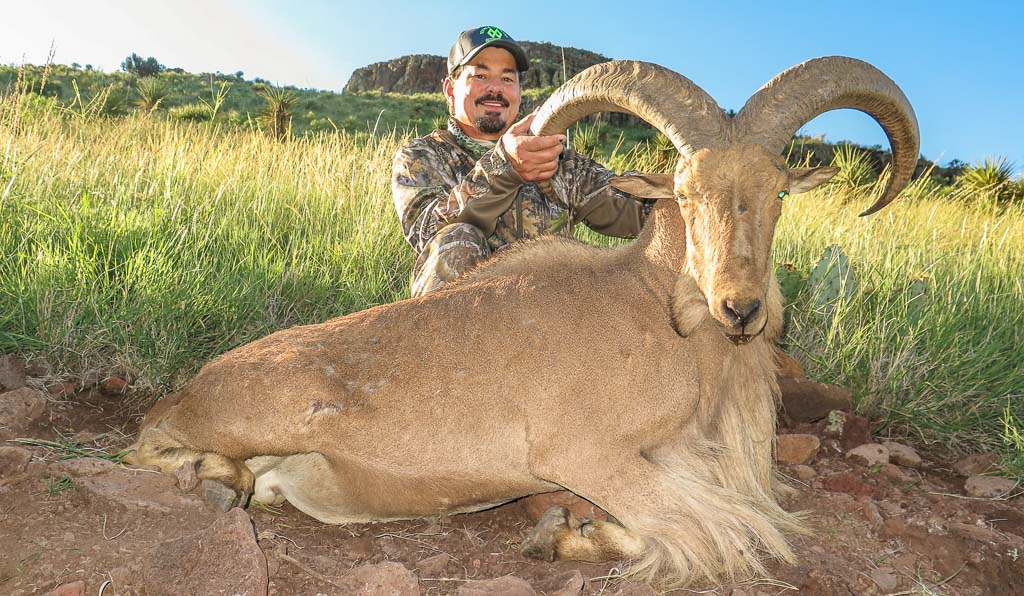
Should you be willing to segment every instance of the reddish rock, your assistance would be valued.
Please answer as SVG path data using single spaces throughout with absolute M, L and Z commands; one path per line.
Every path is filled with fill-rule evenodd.
M 47 391 L 52 398 L 61 399 L 71 396 L 77 391 L 78 387 L 76 383 L 72 381 L 68 381 L 64 382 L 58 382 L 52 385 L 47 386 Z
M 86 596 L 86 586 L 84 581 L 80 580 L 70 583 L 64 584 L 47 593 L 46 596 Z
M 548 577 L 533 586 L 535 590 L 546 596 L 578 596 L 583 590 L 585 583 L 582 573 L 578 570 L 574 570 Z
M 847 412 L 837 410 L 829 413 L 826 421 L 821 432 L 824 436 L 837 439 L 844 450 L 850 450 L 860 445 L 871 442 L 870 435 L 870 423 L 866 418 Z
M 12 354 L 0 356 L 0 393 L 16 390 L 26 386 L 26 377 L 24 364 L 21 359 Z
M 528 582 L 520 578 L 511 576 L 507 576 L 495 579 L 470 581 L 460 587 L 456 593 L 459 596 L 535 596 L 537 593 Z
M 0 446 L 0 478 L 8 477 L 25 471 L 32 457 L 31 451 L 20 447 L 10 446 Z
M 891 481 L 900 483 L 911 482 L 915 481 L 915 479 L 904 472 L 899 466 L 889 463 L 881 466 L 879 471 L 880 475 Z M 890 452 L 890 459 L 892 456 Z
M 812 479 L 818 475 L 817 471 L 812 467 L 805 465 L 795 465 L 790 467 L 791 470 L 796 478 L 802 481 L 806 482 Z
M 804 465 L 812 462 L 820 446 L 820 440 L 816 435 L 802 434 L 786 434 L 777 436 L 776 449 L 776 461 L 785 464 Z
M 116 395 L 124 394 L 127 390 L 129 386 L 129 382 L 125 379 L 115 374 L 104 379 L 100 383 L 100 387 L 101 391 L 107 394 Z
M 45 413 L 47 401 L 39 392 L 28 387 L 22 388 L 0 394 L 0 427 L 7 427 L 9 433 L 14 436 L 25 430 Z
M 847 453 L 846 457 L 855 463 L 869 467 L 874 466 L 881 466 L 889 462 L 889 453 L 887 448 L 882 445 L 873 443 L 867 443 L 854 448 Z
M 149 595 L 214 594 L 266 595 L 268 588 L 267 562 L 256 541 L 252 524 L 247 513 L 240 509 L 234 509 L 219 517 L 207 528 L 196 534 L 163 542 L 150 550 L 146 558 L 143 572 L 144 592 Z
M 831 411 L 836 410 L 849 411 L 852 407 L 852 394 L 849 390 L 837 386 L 818 383 L 804 379 L 797 379 L 781 378 L 779 382 L 782 398 L 783 409 L 787 416 L 797 422 L 814 422 L 822 419 Z
M 887 567 L 879 567 L 869 572 L 868 576 L 882 593 L 890 593 L 896 591 L 899 585 L 899 576 L 894 569 Z
M 66 475 L 72 478 L 80 491 L 98 499 L 102 499 L 113 505 L 120 505 L 131 511 L 145 511 L 163 513 L 175 513 L 212 518 L 212 511 L 205 506 L 202 499 L 194 495 L 182 494 L 177 488 L 175 478 L 170 475 L 137 470 L 120 466 L 109 461 L 93 458 L 82 458 L 54 462 L 48 466 L 51 475 L 58 477 Z
M 922 459 L 912 447 L 899 443 L 891 441 L 885 441 L 881 444 L 888 449 L 890 462 L 903 466 L 911 468 L 919 468 L 922 464 Z
M 416 566 L 416 570 L 421 577 L 432 578 L 440 576 L 451 560 L 451 556 L 447 553 L 443 552 L 419 561 Z
M 1008 478 L 993 476 L 974 475 L 968 478 L 965 483 L 965 493 L 969 496 L 983 498 L 996 498 L 1005 497 L 1010 494 L 1018 486 L 1017 482 Z
M 776 350 L 775 355 L 775 360 L 778 367 L 778 371 L 777 375 L 779 379 L 804 379 L 806 376 L 802 366 L 796 359 L 780 350 Z
M 1000 459 L 998 454 L 993 452 L 976 454 L 965 457 L 957 461 L 953 467 L 954 471 L 959 475 L 967 477 L 985 473 L 995 470 Z
M 855 496 L 876 496 L 876 489 L 872 486 L 853 474 L 845 473 L 841 473 L 830 476 L 824 480 L 823 487 L 830 492 L 836 492 L 849 494 Z
M 378 564 L 361 566 L 347 573 L 334 583 L 340 588 L 339 594 L 382 595 L 395 596 L 419 596 L 420 592 L 418 579 L 415 574 L 398 562 L 385 562 Z
M 880 530 L 884 523 L 884 519 L 876 504 L 870 498 L 865 496 L 858 499 L 861 515 L 872 529 L 876 531 Z
M 520 500 L 532 520 L 536 522 L 542 518 L 545 512 L 554 507 L 563 507 L 568 509 L 578 518 L 584 518 L 606 520 L 608 516 L 602 509 L 568 491 L 558 491 L 554 492 L 533 495 Z

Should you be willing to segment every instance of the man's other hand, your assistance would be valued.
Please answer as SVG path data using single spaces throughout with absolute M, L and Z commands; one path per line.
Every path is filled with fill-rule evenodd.
M 535 111 L 515 124 L 501 137 L 500 141 L 514 168 L 521 178 L 527 182 L 536 182 L 549 179 L 553 176 L 557 169 L 559 156 L 563 149 L 563 144 L 566 140 L 566 135 L 531 136 L 530 131 L 530 126 L 537 112 Z

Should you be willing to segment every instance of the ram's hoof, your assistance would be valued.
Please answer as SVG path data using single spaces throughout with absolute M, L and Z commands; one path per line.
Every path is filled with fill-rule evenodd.
M 208 479 L 205 479 L 200 483 L 198 492 L 204 499 L 220 511 L 225 512 L 235 507 L 244 508 L 247 504 L 251 493 L 241 492 L 236 490 L 220 482 Z
M 545 512 L 538 523 L 530 532 L 524 540 L 521 546 L 521 553 L 525 556 L 552 562 L 557 558 L 557 545 L 566 533 L 572 530 L 572 521 L 575 521 L 568 509 L 561 507 L 554 507 Z

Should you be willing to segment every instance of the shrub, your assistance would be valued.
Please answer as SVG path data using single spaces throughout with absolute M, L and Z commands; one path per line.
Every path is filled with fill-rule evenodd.
M 1013 163 L 1008 161 L 1004 156 L 999 158 L 985 158 L 981 163 L 977 162 L 973 165 L 965 166 L 957 179 L 957 184 L 962 188 L 970 192 L 989 196 L 998 201 L 1008 201 L 1012 200 L 1017 189 L 1011 178 L 1014 167 Z
M 159 78 L 153 77 L 138 80 L 136 91 L 140 98 L 133 103 L 138 108 L 148 113 L 155 111 L 159 105 L 170 93 L 170 87 L 167 82 Z
M 200 103 L 201 104 L 187 104 L 170 108 L 168 112 L 171 117 L 182 121 L 205 122 L 211 121 L 214 115 L 212 107 L 208 105 Z
M 839 173 L 832 179 L 832 183 L 850 189 L 857 189 L 873 183 L 877 178 L 872 162 L 871 154 L 848 143 L 842 143 L 836 147 L 832 160 L 831 165 L 840 169 Z

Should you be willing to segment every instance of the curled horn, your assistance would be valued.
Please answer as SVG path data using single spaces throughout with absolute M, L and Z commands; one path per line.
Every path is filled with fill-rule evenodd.
M 663 67 L 648 63 L 635 61 L 612 61 L 588 67 L 562 85 L 544 104 L 530 127 L 534 135 L 562 134 L 572 124 L 593 113 L 604 111 L 622 112 L 638 116 L 665 134 L 685 159 L 701 148 L 724 145 L 727 141 L 727 118 L 716 102 L 705 91 L 688 79 Z
M 767 83 L 750 98 L 736 118 L 737 140 L 763 145 L 774 153 L 781 153 L 794 134 L 807 122 L 824 112 L 842 108 L 851 108 L 865 112 L 878 122 L 888 137 L 893 154 L 891 175 L 881 197 L 860 215 L 864 216 L 880 210 L 893 200 L 909 181 L 917 165 L 920 145 L 918 124 L 913 110 L 905 95 L 890 78 L 866 62 L 846 57 L 833 56 L 813 59 L 788 69 Z

